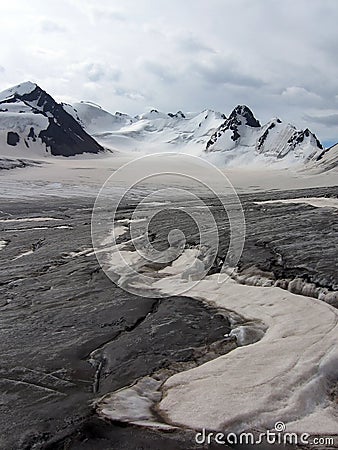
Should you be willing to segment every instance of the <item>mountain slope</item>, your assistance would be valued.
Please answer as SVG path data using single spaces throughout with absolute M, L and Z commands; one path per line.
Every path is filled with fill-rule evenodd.
M 80 122 L 88 133 L 94 135 L 98 133 L 109 131 L 117 130 L 132 123 L 136 120 L 126 114 L 118 112 L 112 114 L 106 111 L 100 106 L 90 102 L 81 101 L 81 102 L 70 105 L 63 105 L 74 118 Z
M 34 83 L 26 82 L 0 93 L 0 147 L 2 153 L 12 154 L 16 152 L 26 156 L 51 154 L 57 156 L 72 156 L 84 153 L 98 153 L 104 149 L 87 133 L 76 119 L 66 111 L 62 104 L 58 104 L 53 98 Z
M 308 167 L 320 172 L 325 172 L 333 169 L 338 168 L 338 143 L 322 151 L 316 158 L 312 159 L 308 165 Z
M 180 110 L 176 113 L 164 113 L 154 109 L 146 113 L 133 117 L 120 113 L 111 114 L 94 105 L 86 103 L 72 105 L 83 123 L 86 130 L 92 134 L 98 142 L 105 146 L 115 150 L 152 152 L 161 150 L 174 151 L 181 151 L 190 146 L 196 154 L 201 154 L 206 143 L 212 134 L 225 119 L 223 114 L 210 110 L 206 110 L 199 113 L 184 113 Z
M 262 126 L 247 106 L 239 105 L 233 110 L 228 119 L 216 130 L 207 143 L 205 150 L 207 153 L 214 152 L 220 152 L 224 157 L 225 162 L 234 161 L 240 159 L 242 163 L 249 162 L 253 160 L 270 162 L 284 160 L 289 164 L 300 162 L 306 162 L 316 158 L 324 150 L 316 136 L 309 129 L 303 130 L 299 130 L 290 124 L 285 124 L 278 118 L 273 119 L 266 124 Z

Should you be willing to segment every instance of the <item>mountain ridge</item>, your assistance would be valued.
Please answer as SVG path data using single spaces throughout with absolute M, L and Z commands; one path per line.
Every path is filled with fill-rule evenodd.
M 232 153 L 237 152 L 245 153 L 246 149 L 250 148 L 255 155 L 280 160 L 287 157 L 291 160 L 302 160 L 305 162 L 309 161 L 319 155 L 323 148 L 317 137 L 307 128 L 304 130 L 299 130 L 295 126 L 288 123 L 284 124 L 281 119 L 275 118 L 263 125 L 255 118 L 251 110 L 246 105 L 239 105 L 234 108 L 230 115 L 211 137 L 206 145 L 206 152 L 217 152 L 224 153 L 225 157 L 233 157 Z
M 262 125 L 247 105 L 237 105 L 227 117 L 224 113 L 208 109 L 195 113 L 181 111 L 164 113 L 154 108 L 145 113 L 133 116 L 121 112 L 111 113 L 95 103 L 83 101 L 72 104 L 58 103 L 36 84 L 29 81 L 0 92 L 0 144 L 8 149 L 12 149 L 21 145 L 26 152 L 42 146 L 46 155 L 61 156 L 73 156 L 85 153 L 98 153 L 108 150 L 118 152 L 144 152 L 148 153 L 162 151 L 178 152 L 182 151 L 208 158 L 220 165 L 283 164 L 287 166 L 311 163 L 312 167 L 317 163 L 323 167 L 328 160 L 327 167 L 335 167 L 336 158 L 324 148 L 314 133 L 307 128 L 302 130 L 276 117 Z

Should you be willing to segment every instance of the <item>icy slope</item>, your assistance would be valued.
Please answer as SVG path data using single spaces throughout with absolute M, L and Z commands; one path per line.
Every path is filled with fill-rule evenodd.
M 68 108 L 69 113 L 73 115 L 74 118 L 82 123 L 86 131 L 90 134 L 94 134 L 109 131 L 118 130 L 123 127 L 132 123 L 135 119 L 128 115 L 123 113 L 117 112 L 114 114 L 109 113 L 94 103 L 81 101 L 72 105 L 64 105 L 64 107 Z
M 176 113 L 165 113 L 154 110 L 149 112 L 132 118 L 129 116 L 118 113 L 111 115 L 109 121 L 104 118 L 105 126 L 99 119 L 95 124 L 95 132 L 92 126 L 94 119 L 88 125 L 88 121 L 79 113 L 80 118 L 85 124 L 86 129 L 94 133 L 93 135 L 101 144 L 114 149 L 130 151 L 143 151 L 150 152 L 162 150 L 173 151 L 181 151 L 191 149 L 197 154 L 202 154 L 204 146 L 212 134 L 224 120 L 225 116 L 221 113 L 210 110 L 206 110 L 198 113 L 183 113 L 181 110 Z
M 331 170 L 338 169 L 338 144 L 335 145 L 322 151 L 315 159 L 311 160 L 307 167 L 308 169 L 314 169 L 319 172 L 325 172 Z
M 53 98 L 34 83 L 26 82 L 0 93 L 0 151 L 3 155 L 32 157 L 37 156 L 44 156 L 48 154 L 62 156 L 72 156 L 86 152 L 91 153 L 97 153 L 104 150 L 90 135 L 86 133 L 78 121 L 66 111 L 63 105 L 57 103 Z

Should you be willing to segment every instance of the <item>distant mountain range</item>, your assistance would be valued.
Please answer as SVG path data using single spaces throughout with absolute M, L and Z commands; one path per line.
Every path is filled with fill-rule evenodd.
M 251 110 L 245 105 L 236 106 L 228 117 L 223 113 L 207 110 L 197 113 L 187 113 L 180 111 L 173 113 L 162 113 L 155 109 L 135 117 L 119 112 L 111 114 L 92 102 L 82 102 L 71 105 L 56 102 L 51 96 L 34 83 L 26 82 L 0 93 L 0 154 L 17 157 L 34 157 L 47 155 L 62 156 L 73 156 L 85 153 L 118 152 L 133 152 L 184 151 L 209 158 L 218 164 L 235 166 L 252 164 L 303 165 L 317 168 L 322 171 L 329 170 L 338 165 L 338 156 L 337 145 L 329 149 L 324 149 L 318 139 L 309 129 L 301 130 L 276 118 L 263 125 L 255 118 Z

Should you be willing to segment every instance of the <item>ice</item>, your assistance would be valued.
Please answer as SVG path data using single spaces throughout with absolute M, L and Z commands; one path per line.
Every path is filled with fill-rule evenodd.
M 338 199 L 334 198 L 318 197 L 310 197 L 306 198 L 283 199 L 265 201 L 257 202 L 254 203 L 258 204 L 269 204 L 280 203 L 291 204 L 308 204 L 312 206 L 320 208 L 323 207 L 328 207 L 337 209 L 338 207 Z
M 89 256 L 89 254 L 93 252 L 93 248 L 91 247 L 87 248 L 83 249 L 85 250 L 79 250 L 72 252 L 65 256 L 67 258 L 72 258 L 82 256 Z
M 191 267 L 196 261 L 196 259 L 199 254 L 200 253 L 198 249 L 186 249 L 176 260 L 172 262 L 173 263 L 158 272 L 161 273 L 181 276 L 185 272 L 187 268 Z M 204 264 L 203 267 L 204 270 Z
M 1 224 L 2 223 L 19 222 L 38 222 L 43 221 L 41 222 L 50 221 L 55 221 L 62 220 L 58 218 L 46 217 L 33 217 L 31 218 L 27 218 L 9 219 L 0 219 Z
M 104 397 L 98 403 L 101 416 L 108 418 L 112 420 L 127 421 L 137 424 L 141 421 L 155 421 L 156 419 L 152 409 L 153 404 L 161 399 L 161 394 L 158 389 L 162 382 L 150 377 L 144 377 L 132 386 L 126 387 Z
M 8 241 L 4 240 L 0 240 L 0 250 L 1 250 L 6 247 L 6 246 L 8 243 Z
M 311 417 L 316 416 L 316 429 L 323 433 L 331 434 L 336 432 L 336 414 L 328 394 L 329 386 L 338 376 L 338 355 L 337 351 L 338 331 L 338 310 L 318 300 L 280 290 L 274 287 L 261 288 L 239 285 L 232 281 L 217 283 L 217 274 L 206 278 L 188 291 L 188 295 L 200 298 L 218 307 L 232 310 L 249 319 L 260 319 L 267 328 L 265 335 L 258 342 L 236 349 L 230 353 L 196 368 L 175 375 L 168 379 L 164 386 L 164 396 L 159 406 L 159 411 L 167 417 L 169 422 L 197 429 L 205 428 L 215 430 L 238 432 L 250 428 L 271 429 L 276 421 L 283 421 L 287 426 L 287 431 L 315 432 L 307 427 Z M 169 294 L 174 293 L 180 280 L 164 280 L 155 283 L 155 287 Z
M 28 250 L 30 251 L 27 251 L 19 255 L 12 260 L 16 260 L 21 258 L 25 256 L 29 256 L 29 255 L 33 254 L 33 250 Z

